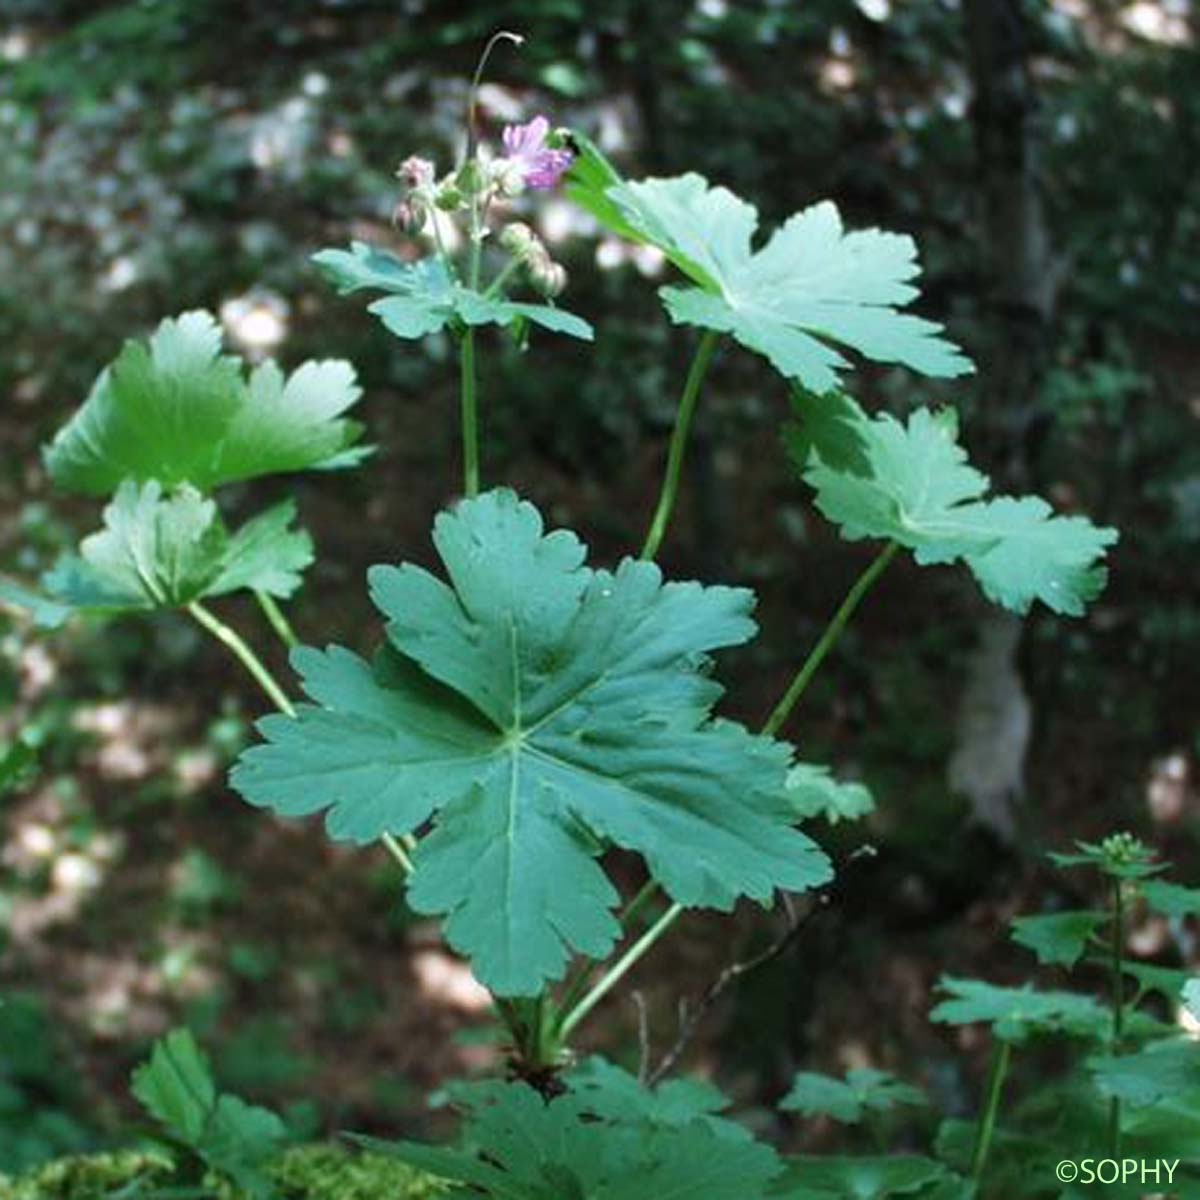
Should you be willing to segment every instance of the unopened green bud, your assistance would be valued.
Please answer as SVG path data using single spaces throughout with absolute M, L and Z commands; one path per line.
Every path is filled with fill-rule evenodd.
M 529 225 L 522 222 L 514 222 L 504 226 L 499 235 L 498 242 L 501 247 L 518 259 L 523 259 L 531 248 L 539 243 L 536 235 Z
M 463 204 L 463 194 L 453 182 L 445 182 L 439 187 L 435 197 L 435 203 L 438 208 L 444 211 L 453 212 L 461 208 Z
M 528 273 L 531 284 L 539 293 L 548 298 L 560 296 L 567 286 L 568 278 L 565 268 L 560 264 L 554 261 L 543 250 L 543 254 L 533 256 L 528 263 Z
M 469 196 L 477 194 L 484 190 L 487 182 L 477 160 L 473 158 L 467 160 L 459 169 L 455 177 L 455 182 L 462 193 Z

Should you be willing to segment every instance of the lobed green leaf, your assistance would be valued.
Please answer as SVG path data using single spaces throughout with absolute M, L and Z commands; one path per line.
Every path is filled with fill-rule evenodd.
M 800 1072 L 795 1076 L 792 1087 L 780 1103 L 780 1108 L 807 1116 L 826 1116 L 843 1123 L 858 1123 L 870 1112 L 885 1112 L 897 1106 L 920 1106 L 926 1103 L 923 1092 L 896 1079 L 888 1073 L 871 1068 L 856 1068 L 848 1071 L 844 1080 L 818 1073 Z
M 635 1101 L 629 1111 L 621 1111 L 616 1096 L 599 1100 L 596 1087 L 569 1092 L 548 1102 L 526 1084 L 494 1082 L 454 1091 L 468 1112 L 462 1149 L 448 1149 L 409 1142 L 387 1143 L 369 1139 L 355 1139 L 374 1152 L 390 1154 L 422 1170 L 465 1185 L 497 1200 L 561 1200 L 565 1197 L 598 1200 L 763 1200 L 767 1184 L 781 1169 L 774 1150 L 747 1137 L 730 1138 L 703 1120 L 671 1122 L 647 1120 L 644 1114 L 654 1101 Z M 618 1094 L 628 1100 L 628 1089 L 621 1084 Z
M 1061 913 L 1017 918 L 1012 923 L 1013 940 L 1034 952 L 1041 964 L 1055 964 L 1073 967 L 1083 955 L 1091 938 L 1099 927 L 1110 918 L 1104 911 L 1070 911 Z
M 490 295 L 471 289 L 453 278 L 440 258 L 432 257 L 407 264 L 387 251 L 356 240 L 348 251 L 328 249 L 315 254 L 313 260 L 342 295 L 361 290 L 383 291 L 388 294 L 367 306 L 392 334 L 403 339 L 418 339 L 439 331 L 456 322 L 466 326 L 494 324 L 508 329 L 527 321 L 553 332 L 591 341 L 594 335 L 591 325 L 573 313 L 551 305 L 512 301 L 500 294 Z
M 970 465 L 958 439 L 954 414 L 917 409 L 904 424 L 887 413 L 870 418 L 851 400 L 840 396 L 835 409 L 836 441 L 827 433 L 828 422 L 792 445 L 807 455 L 796 462 L 806 482 L 816 491 L 816 506 L 850 541 L 882 537 L 910 549 L 921 565 L 965 562 L 990 600 L 1022 614 L 1038 599 L 1056 613 L 1079 616 L 1104 587 L 1107 570 L 1097 561 L 1117 538 L 1116 530 L 1096 527 L 1080 516 L 1056 516 L 1040 497 L 982 499 L 989 488 L 989 479 Z M 860 461 L 845 462 L 847 439 L 869 467 L 864 473 Z
M 664 582 L 655 564 L 627 559 L 613 572 L 587 568 L 584 546 L 568 531 L 546 533 L 538 511 L 502 489 L 462 503 L 436 520 L 434 537 L 449 583 L 411 565 L 371 569 L 371 596 L 387 620 L 388 644 L 370 664 L 343 649 L 299 650 L 292 659 L 312 700 L 295 719 L 268 716 L 259 726 L 267 742 L 244 753 L 231 782 L 250 802 L 295 817 L 326 810 L 332 837 L 366 843 L 385 834 L 420 833 L 409 901 L 420 912 L 445 914 L 448 941 L 471 957 L 479 978 L 500 995 L 530 995 L 561 974 L 571 952 L 602 956 L 617 937 L 616 893 L 595 858 L 611 844 L 641 853 L 654 877 L 679 904 L 728 910 L 740 895 L 766 903 L 776 887 L 802 891 L 830 878 L 828 860 L 793 824 L 797 816 L 785 788 L 790 749 L 711 714 L 722 689 L 709 677 L 708 653 L 751 638 L 753 595 L 744 589 Z
M 46 463 L 54 484 L 66 490 L 104 496 L 129 479 L 143 484 L 153 480 L 170 489 L 187 483 L 204 492 L 225 483 L 276 473 L 354 465 L 370 451 L 356 444 L 363 429 L 342 416 L 361 396 L 352 366 L 344 361 L 307 362 L 286 378 L 273 362 L 263 363 L 245 377 L 239 359 L 221 354 L 221 328 L 209 313 L 197 310 L 162 322 L 147 342 L 129 340 L 114 363 L 100 375 L 83 405 L 46 449 Z
M 286 500 L 229 534 L 213 501 L 187 485 L 168 496 L 155 480 L 140 486 L 130 480 L 122 484 L 103 513 L 104 529 L 83 539 L 78 553 L 64 556 L 41 580 L 47 597 L 30 592 L 15 593 L 6 598 L 32 609 L 36 618 L 45 610 L 112 612 L 180 607 L 199 599 L 248 588 L 287 598 L 300 586 L 301 572 L 313 562 L 312 542 L 307 533 L 290 528 L 296 512 L 293 501 Z
M 696 287 L 665 287 L 659 292 L 672 320 L 730 334 L 743 346 L 766 357 L 780 373 L 818 394 L 833 389 L 848 362 L 830 343 L 844 345 L 875 361 L 903 364 L 932 377 L 954 377 L 974 369 L 960 351 L 941 336 L 941 325 L 898 311 L 918 295 L 909 282 L 920 273 L 912 238 L 871 229 L 846 233 L 836 206 L 826 200 L 793 216 L 758 249 L 752 248 L 759 217 L 755 208 L 723 187 L 715 187 L 697 173 L 625 183 L 589 142 L 571 171 L 568 195 L 619 235 L 657 247 Z
M 822 816 L 832 825 L 844 820 L 856 820 L 868 815 L 875 810 L 873 797 L 865 785 L 855 782 L 841 782 L 835 779 L 828 767 L 814 764 L 798 763 L 789 771 L 786 783 L 786 790 L 798 817 L 807 818 Z
M 939 987 L 949 995 L 931 1010 L 930 1019 L 936 1022 L 955 1025 L 985 1023 L 990 1025 L 996 1038 L 1016 1043 L 1035 1035 L 1058 1034 L 1087 1038 L 1104 1037 L 1112 1020 L 1108 1012 L 1091 997 L 1083 994 L 1063 991 L 1037 991 L 1029 983 L 1015 988 L 998 986 L 979 980 L 943 977 Z

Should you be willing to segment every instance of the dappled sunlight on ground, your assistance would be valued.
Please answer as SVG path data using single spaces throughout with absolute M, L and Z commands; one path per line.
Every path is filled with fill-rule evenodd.
M 429 1000 L 477 1015 L 491 1010 L 491 995 L 478 983 L 467 964 L 440 949 L 419 949 L 412 955 L 411 966 L 421 991 Z
M 1147 808 L 1152 819 L 1159 825 L 1177 825 L 1190 816 L 1194 818 L 1200 809 L 1200 802 L 1193 784 L 1191 765 L 1188 754 L 1182 751 L 1176 751 L 1153 762 L 1150 769 L 1145 795 Z

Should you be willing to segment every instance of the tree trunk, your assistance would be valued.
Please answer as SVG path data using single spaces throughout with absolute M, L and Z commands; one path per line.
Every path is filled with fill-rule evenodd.
M 988 468 L 998 491 L 1026 490 L 1032 482 L 1032 453 L 1038 426 L 1036 395 L 1045 366 L 1048 337 L 1057 289 L 1044 212 L 1038 157 L 1037 99 L 1029 67 L 1028 28 L 1020 0 L 965 0 L 980 208 L 984 341 L 979 356 L 980 417 L 974 429 L 976 454 Z M 950 785 L 968 797 L 975 818 L 1007 841 L 1014 841 L 1033 713 L 1018 667 L 1022 622 L 1012 615 L 991 608 L 977 617 L 977 652 L 971 657 L 959 710 L 958 742 L 949 767 Z

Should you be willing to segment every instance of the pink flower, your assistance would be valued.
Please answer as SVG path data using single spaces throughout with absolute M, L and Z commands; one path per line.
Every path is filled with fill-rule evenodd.
M 570 167 L 573 157 L 571 151 L 547 147 L 546 143 L 550 128 L 549 121 L 540 114 L 524 125 L 509 125 L 504 128 L 502 138 L 507 160 L 515 165 L 524 184 L 530 188 L 543 190 L 555 187 L 563 173 Z

